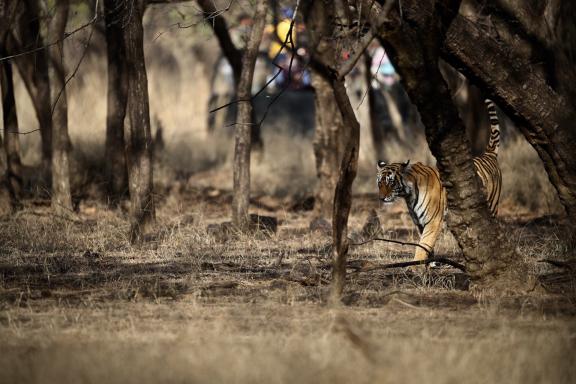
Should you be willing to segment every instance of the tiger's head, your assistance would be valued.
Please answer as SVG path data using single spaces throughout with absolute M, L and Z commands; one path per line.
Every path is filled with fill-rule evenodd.
M 406 194 L 406 186 L 403 180 L 404 173 L 405 173 L 409 164 L 409 160 L 405 163 L 393 163 L 387 164 L 383 161 L 377 161 L 377 183 L 379 191 L 379 199 L 383 202 L 388 203 L 392 203 L 399 197 L 404 197 Z

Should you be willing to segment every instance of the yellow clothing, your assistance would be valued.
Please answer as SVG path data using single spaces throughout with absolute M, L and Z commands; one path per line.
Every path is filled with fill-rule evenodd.
M 277 24 L 276 32 L 278 37 L 282 43 L 278 42 L 275 38 L 272 39 L 268 53 L 271 59 L 275 58 L 280 51 L 282 44 L 287 38 L 291 23 L 291 19 L 285 19 Z M 296 42 L 296 32 L 294 27 L 291 35 L 292 42 Z M 286 45 L 287 48 L 292 49 L 295 47 L 289 40 Z M 274 28 L 273 26 L 269 26 L 270 28 L 269 32 L 273 32 Z

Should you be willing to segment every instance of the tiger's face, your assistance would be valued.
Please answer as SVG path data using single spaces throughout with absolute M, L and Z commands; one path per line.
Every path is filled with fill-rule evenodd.
M 379 191 L 379 199 L 385 203 L 393 203 L 398 197 L 402 197 L 406 194 L 405 190 L 406 190 L 403 180 L 403 174 L 409 164 L 409 160 L 405 163 L 393 163 L 387 164 L 383 161 L 378 161 L 377 166 L 377 183 Z

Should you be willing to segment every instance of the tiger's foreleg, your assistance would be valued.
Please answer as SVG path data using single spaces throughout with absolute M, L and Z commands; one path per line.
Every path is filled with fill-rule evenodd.
M 414 261 L 422 260 L 426 260 L 433 252 L 435 244 L 442 229 L 442 215 L 438 215 L 424 226 L 421 235 L 419 242 L 420 247 L 416 247 Z

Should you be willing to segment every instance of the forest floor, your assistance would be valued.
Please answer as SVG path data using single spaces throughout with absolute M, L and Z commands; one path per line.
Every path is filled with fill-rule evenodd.
M 330 234 L 308 229 L 312 212 L 294 210 L 294 201 L 261 197 L 253 200 L 254 213 L 276 217 L 280 223 L 276 234 L 213 236 L 207 226 L 227 220 L 231 201 L 230 191 L 189 187 L 175 189 L 159 203 L 157 230 L 143 246 L 132 246 L 127 242 L 128 222 L 123 211 L 108 211 L 100 202 L 82 202 L 74 219 L 52 217 L 45 202 L 28 203 L 19 213 L 0 222 L 0 382 L 5 383 L 231 383 L 399 383 L 542 383 L 576 383 L 576 280 L 563 269 L 538 261 L 542 259 L 566 259 L 575 250 L 566 248 L 554 218 L 517 217 L 504 212 L 501 217 L 510 227 L 510 239 L 529 265 L 532 278 L 541 280 L 546 289 L 538 289 L 523 296 L 499 297 L 469 292 L 466 276 L 454 268 L 414 271 L 402 269 L 349 270 L 343 308 L 331 309 L 325 304 L 330 280 L 328 249 Z M 353 238 L 357 237 L 371 211 L 376 208 L 385 237 L 407 241 L 417 240 L 416 231 L 401 203 L 381 208 L 374 195 L 355 197 L 350 226 Z M 364 260 L 375 265 L 411 259 L 413 248 L 380 242 L 351 247 L 350 260 Z M 458 248 L 449 234 L 442 236 L 436 254 L 460 260 Z

